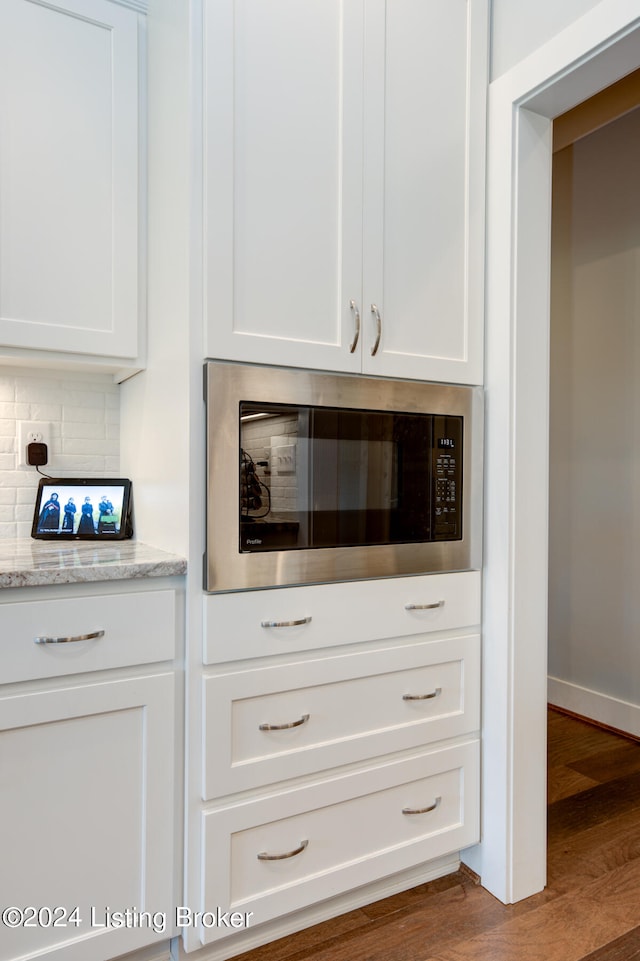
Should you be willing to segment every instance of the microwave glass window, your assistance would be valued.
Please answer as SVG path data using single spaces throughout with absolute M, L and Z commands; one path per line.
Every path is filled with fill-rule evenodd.
M 246 401 L 240 403 L 239 474 L 240 552 L 254 552 L 310 548 L 366 546 L 460 539 L 462 535 L 462 417 L 457 416 L 354 410 L 323 407 L 264 404 Z

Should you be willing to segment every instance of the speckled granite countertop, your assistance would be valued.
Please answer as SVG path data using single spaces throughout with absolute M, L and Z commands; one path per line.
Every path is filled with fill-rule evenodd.
M 0 588 L 9 588 L 180 575 L 186 573 L 186 559 L 133 540 L 105 543 L 79 541 L 62 543 L 29 539 L 0 539 Z

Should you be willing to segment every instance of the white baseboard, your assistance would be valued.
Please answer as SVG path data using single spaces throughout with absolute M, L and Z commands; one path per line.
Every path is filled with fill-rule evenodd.
M 640 706 L 588 689 L 554 677 L 548 677 L 548 700 L 549 704 L 596 721 L 602 724 L 640 738 Z
M 170 941 L 166 941 L 159 945 L 154 945 L 131 952 L 117 958 L 113 961 L 171 961 Z
M 187 954 L 179 941 L 173 943 L 172 961 L 225 961 L 260 945 L 271 942 L 300 930 L 429 881 L 457 871 L 460 866 L 460 857 L 456 854 L 432 861 L 361 887 L 336 897 L 313 905 L 296 913 L 264 923 L 253 931 L 249 930 L 242 931 L 211 946 Z

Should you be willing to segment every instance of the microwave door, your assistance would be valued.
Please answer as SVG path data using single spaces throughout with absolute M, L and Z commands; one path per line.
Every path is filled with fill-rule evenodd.
M 373 411 L 349 411 L 329 409 L 312 409 L 310 421 L 310 468 L 312 508 L 310 523 L 312 547 L 368 546 L 430 540 L 432 495 L 431 472 L 432 419 L 429 415 L 406 415 Z

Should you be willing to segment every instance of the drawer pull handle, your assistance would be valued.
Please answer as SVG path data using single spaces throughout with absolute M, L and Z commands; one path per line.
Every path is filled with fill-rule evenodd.
M 445 600 L 441 600 L 435 603 L 421 604 L 405 604 L 405 610 L 409 611 L 418 610 L 424 610 L 442 608 L 445 604 Z
M 434 803 L 424 808 L 419 809 L 409 808 L 403 808 L 402 813 L 406 815 L 418 815 L 431 812 L 435 810 L 440 805 L 441 801 L 441 795 L 435 798 Z
M 379 309 L 375 304 L 371 304 L 371 312 L 374 316 L 376 321 L 376 338 L 371 350 L 371 356 L 375 356 L 378 350 L 382 332 L 382 321 Z
M 264 628 L 280 628 L 297 626 L 310 623 L 312 619 L 311 615 L 303 618 L 286 621 L 270 621 L 266 620 L 261 622 L 261 626 Z
M 297 848 L 289 852 L 278 854 L 270 854 L 266 852 L 257 853 L 258 860 L 267 861 L 283 860 L 297 856 L 305 850 L 308 845 L 308 840 L 302 840 Z
M 435 698 L 441 695 L 442 691 L 442 687 L 438 687 L 432 692 L 427 694 L 417 695 L 411 695 L 407 694 L 403 695 L 403 700 L 408 701 L 417 701 L 431 699 Z
M 350 302 L 350 309 L 354 312 L 355 328 L 354 337 L 349 349 L 350 353 L 354 353 L 356 349 L 359 340 L 361 323 L 360 314 L 356 302 L 352 299 Z
M 292 729 L 300 726 L 304 724 L 309 720 L 310 716 L 309 714 L 305 714 L 299 719 L 295 721 L 281 724 L 276 724 L 274 725 L 266 723 L 262 723 L 258 726 L 260 731 L 274 731 Z
M 105 630 L 99 630 L 94 632 L 82 635 L 63 637 L 55 637 L 43 636 L 34 638 L 34 643 L 39 644 L 47 644 L 70 643 L 93 639 L 100 638 L 105 635 Z

